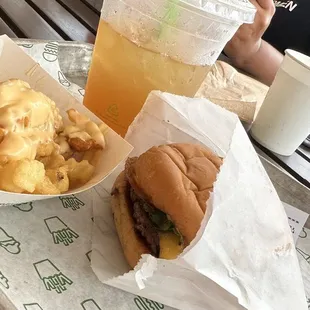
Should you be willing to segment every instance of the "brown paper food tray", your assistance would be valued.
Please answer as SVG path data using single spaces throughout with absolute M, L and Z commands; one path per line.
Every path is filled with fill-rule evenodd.
M 101 123 L 101 121 L 80 103 L 63 87 L 55 80 L 34 61 L 6 36 L 0 36 L 0 81 L 17 78 L 25 81 L 29 83 L 31 87 L 43 93 L 52 99 L 56 104 L 65 120 L 67 119 L 66 115 L 66 111 L 71 108 L 75 109 L 97 123 Z M 0 204 L 9 204 L 22 203 L 37 200 L 41 200 L 54 197 L 78 193 L 86 190 L 94 186 L 100 182 L 106 177 L 128 156 L 132 149 L 130 145 L 110 128 L 108 128 L 105 135 L 107 146 L 100 156 L 96 165 L 95 172 L 91 180 L 84 185 L 74 190 L 70 190 L 66 193 L 61 195 L 41 195 L 21 194 L 11 193 L 0 191 Z

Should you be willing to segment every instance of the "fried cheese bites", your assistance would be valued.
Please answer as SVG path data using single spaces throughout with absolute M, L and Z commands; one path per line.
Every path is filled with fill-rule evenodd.
M 66 162 L 68 169 L 68 176 L 70 181 L 70 185 L 74 187 L 82 185 L 88 182 L 91 178 L 93 174 L 95 169 L 93 165 L 92 165 L 86 160 L 82 160 L 81 162 L 77 162 L 73 157 Z
M 38 184 L 37 185 L 34 192 L 33 192 L 34 194 L 51 195 L 56 195 L 60 194 L 60 190 L 55 186 L 47 176 L 45 176 L 43 180 L 43 181 Z
M 69 190 L 69 185 L 68 170 L 67 166 L 63 166 L 58 168 L 46 170 L 46 175 L 50 180 L 53 185 L 58 189 L 60 193 L 64 193 Z
M 0 190 L 17 193 L 26 193 L 48 195 L 58 195 L 85 184 L 92 178 L 95 168 L 92 161 L 106 146 L 104 134 L 108 129 L 107 125 L 103 124 L 98 125 L 74 109 L 67 110 L 67 113 L 70 124 L 59 127 L 54 137 L 54 139 L 46 143 L 38 143 L 36 150 L 36 155 L 34 159 L 9 160 L 4 156 L 2 162 L 0 159 Z M 5 131 L 0 129 L 0 143 L 9 136 Z
M 0 189 L 11 192 L 20 193 L 26 192 L 30 193 L 34 192 L 37 185 L 44 180 L 45 173 L 45 169 L 43 164 L 36 160 L 21 159 L 23 160 L 14 161 L 10 162 L 3 166 L 0 170 Z

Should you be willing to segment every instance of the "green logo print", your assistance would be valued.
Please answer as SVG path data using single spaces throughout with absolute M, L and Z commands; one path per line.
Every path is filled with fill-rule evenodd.
M 64 208 L 70 208 L 74 211 L 75 211 L 81 208 L 80 207 L 85 205 L 82 201 L 73 195 L 65 197 L 59 197 L 62 203 Z
M 58 42 L 48 42 L 45 46 L 44 48 L 43 57 L 46 61 L 51 62 L 53 62 L 57 60 L 58 58 L 58 49 L 59 45 Z
M 310 263 L 310 255 L 307 253 L 298 248 L 296 248 L 297 252 L 309 263 Z
M 81 305 L 84 310 L 102 310 L 96 302 L 92 299 L 88 299 L 84 301 L 81 304 Z
M 78 89 L 79 94 L 84 97 L 85 95 L 85 90 L 83 89 Z
M 46 289 L 46 290 L 50 291 L 55 290 L 60 295 L 63 291 L 67 290 L 67 285 L 72 285 L 73 283 L 70 279 L 59 270 L 49 259 L 45 259 L 45 260 L 40 261 L 33 264 L 36 271 L 40 278 L 43 282 Z
M 89 251 L 85 254 L 88 260 L 91 262 L 91 256 L 92 250 Z
M 25 48 L 29 48 L 29 49 L 33 47 L 33 44 L 19 44 L 17 45 L 21 46 Z
M 73 241 L 79 237 L 79 235 L 66 225 L 61 219 L 56 216 L 55 216 L 45 219 L 44 218 L 45 225 L 46 223 L 47 228 L 52 236 L 55 244 L 59 244 L 61 243 L 67 246 L 74 242 Z
M 33 209 L 33 205 L 31 201 L 30 203 L 26 203 L 16 204 L 12 206 L 16 208 L 23 212 L 29 212 Z
M 0 283 L 4 288 L 9 289 L 9 282 L 7 278 L 1 273 L 3 272 L 0 272 Z
M 64 75 L 61 71 L 58 71 L 58 77 L 59 83 L 65 87 L 69 87 L 71 84 Z
M 136 296 L 134 299 L 134 301 L 139 310 L 158 310 L 166 308 L 164 306 L 164 305 L 145 298 L 139 297 L 141 296 Z
M 116 104 L 112 104 L 108 107 L 107 111 L 108 115 L 115 119 L 117 119 L 119 115 L 119 113 L 118 106 Z
M 0 246 L 8 252 L 12 254 L 19 254 L 21 251 L 20 246 L 20 242 L 19 242 L 13 237 L 7 234 L 7 233 L 4 229 L 0 227 Z
M 25 304 L 23 305 L 25 309 L 26 310 L 43 310 L 43 308 L 37 303 L 33 303 L 29 304 Z
M 300 238 L 306 238 L 307 236 L 307 231 L 306 233 L 305 228 L 303 228 L 299 235 Z

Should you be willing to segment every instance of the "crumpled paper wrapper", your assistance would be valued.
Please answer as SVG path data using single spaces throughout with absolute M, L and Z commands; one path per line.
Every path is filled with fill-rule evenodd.
M 283 207 L 256 153 L 236 115 L 201 99 L 189 99 L 155 91 L 150 94 L 144 107 L 131 126 L 126 137 L 127 141 L 135 147 L 132 157 L 138 155 L 155 145 L 176 142 L 200 143 L 209 147 L 216 153 L 225 158 L 215 185 L 213 194 L 207 205 L 208 211 L 196 237 L 187 249 L 175 260 L 168 261 L 155 258 L 149 255 L 144 256 L 135 270 L 124 274 L 128 269 L 118 242 L 110 212 L 110 198 L 107 196 L 103 207 L 94 205 L 95 228 L 93 238 L 92 268 L 102 282 L 180 309 L 265 309 L 307 309 L 302 280 L 292 237 Z M 109 191 L 115 179 L 116 173 L 102 184 Z
M 235 113 L 239 116 L 240 120 L 248 124 L 252 124 L 264 100 L 269 88 L 265 85 L 256 80 L 237 71 L 237 70 L 227 63 L 222 61 L 217 61 L 212 67 L 206 78 L 197 92 L 196 97 L 209 99 L 212 102 L 230 111 Z

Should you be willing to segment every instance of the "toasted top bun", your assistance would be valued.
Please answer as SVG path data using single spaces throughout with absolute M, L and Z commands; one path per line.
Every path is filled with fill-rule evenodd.
M 200 227 L 206 208 L 206 203 L 213 188 L 213 184 L 216 180 L 222 160 L 210 150 L 199 145 L 191 144 L 171 144 L 152 148 L 143 154 L 138 158 L 127 159 L 125 171 L 127 179 L 137 195 L 149 202 L 168 215 L 182 235 L 186 245 L 190 243 L 196 235 Z

